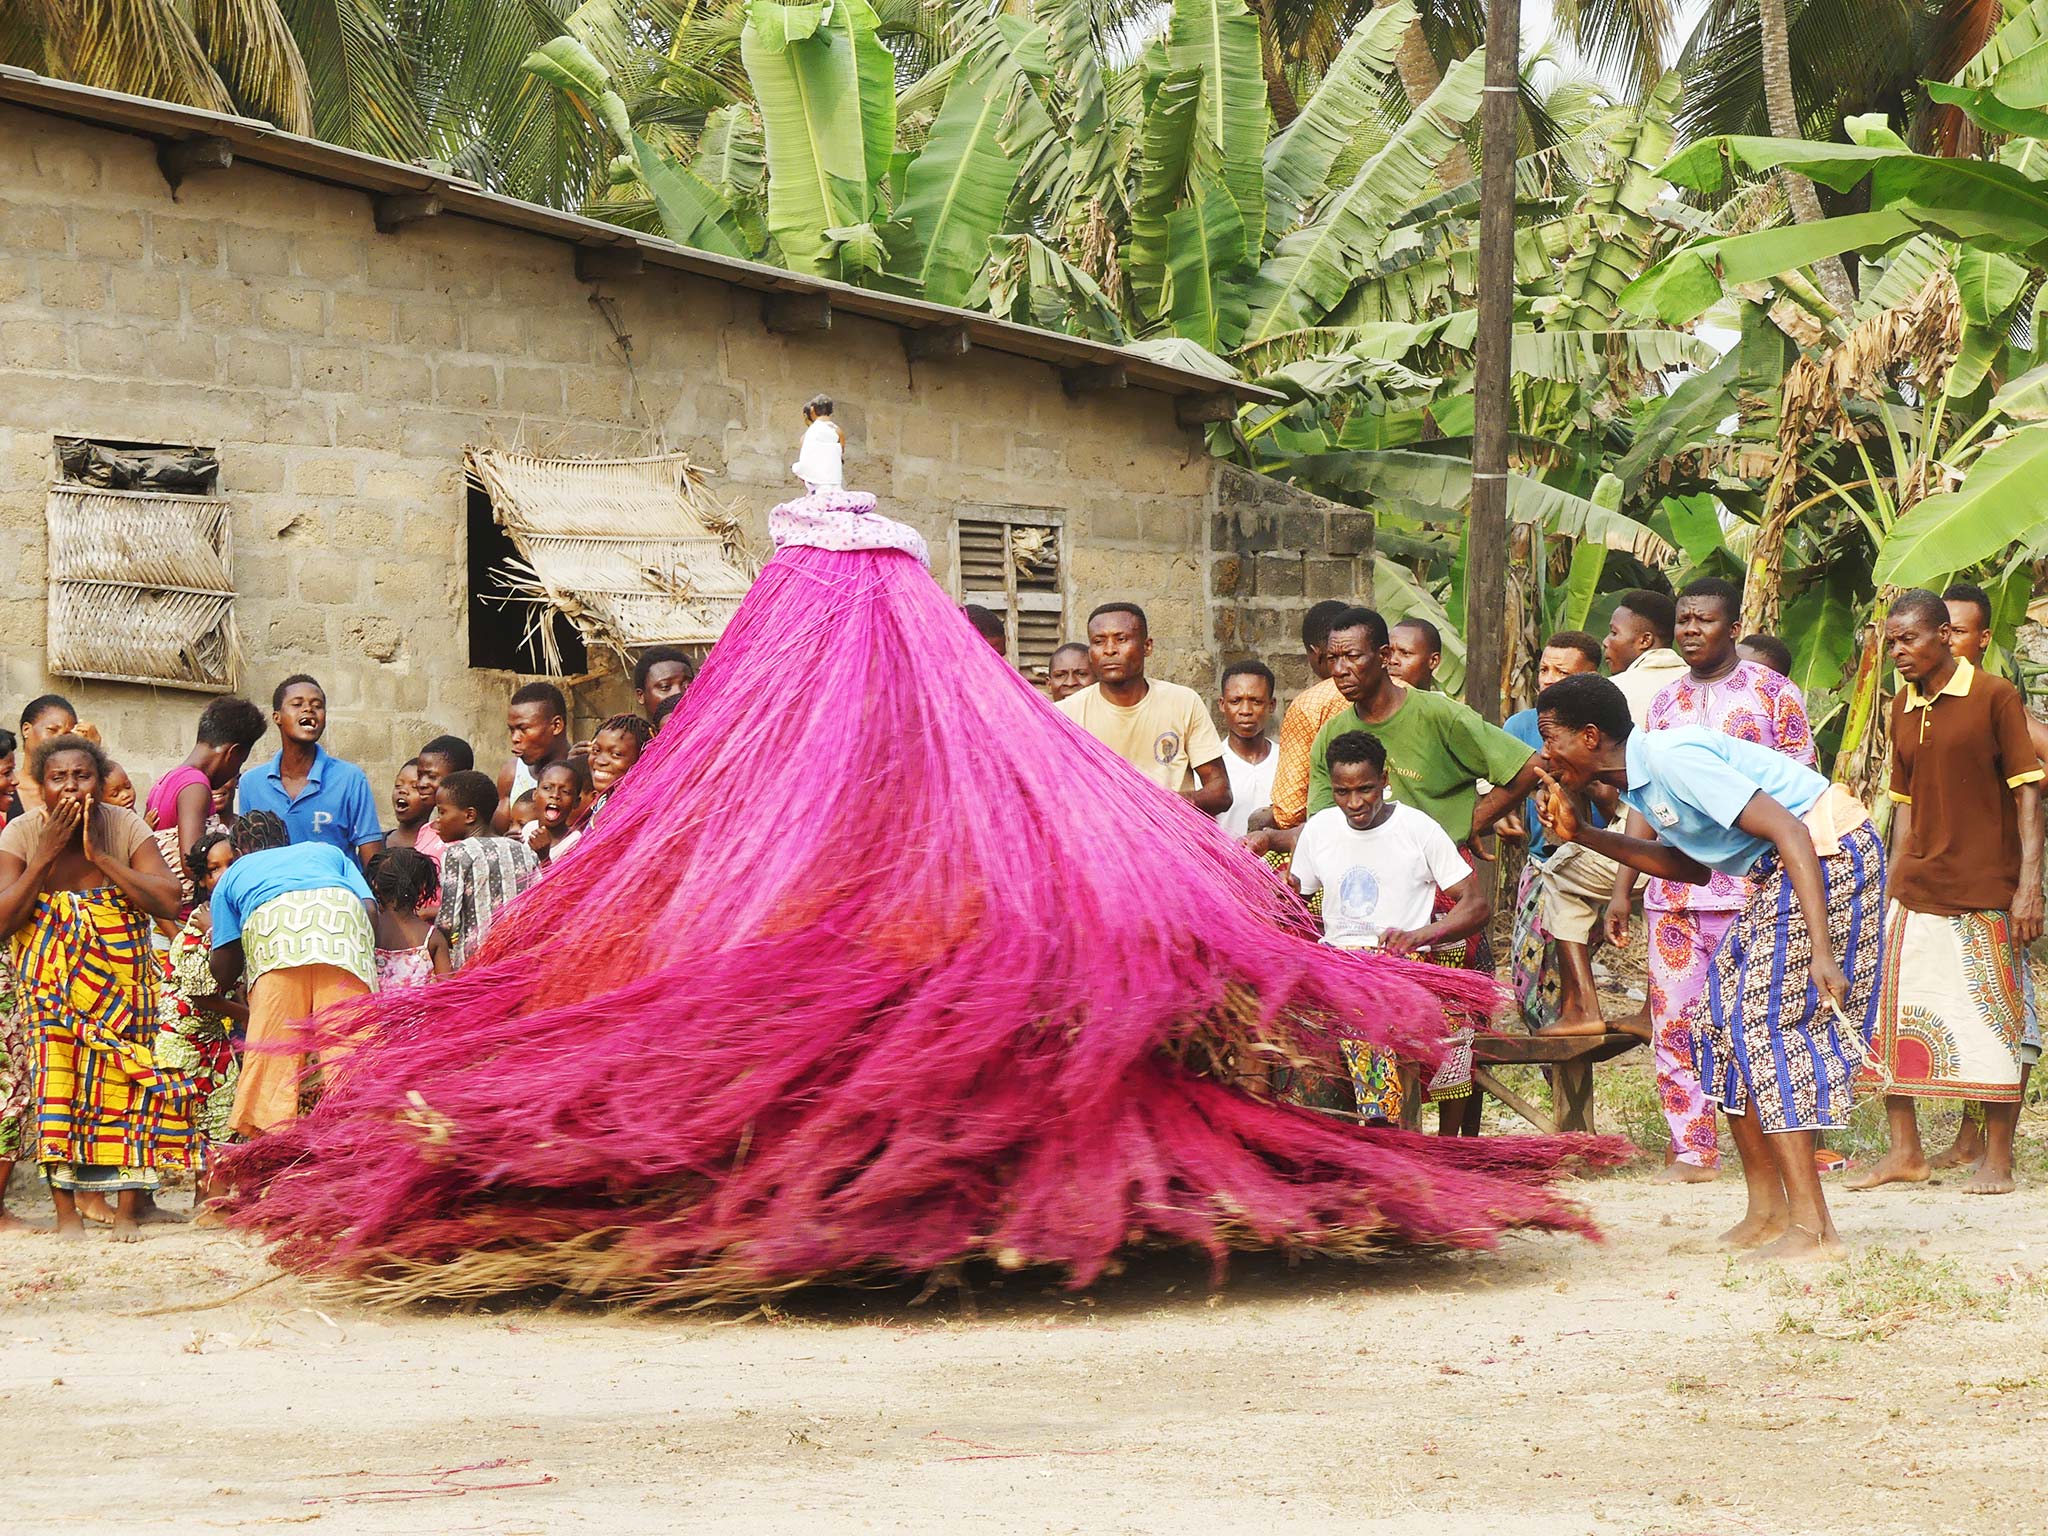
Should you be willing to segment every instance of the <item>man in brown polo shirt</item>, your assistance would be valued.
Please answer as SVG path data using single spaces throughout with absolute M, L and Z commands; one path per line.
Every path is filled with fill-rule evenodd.
M 1953 655 L 1947 606 L 1934 593 L 1916 589 L 1899 596 L 1886 617 L 1886 644 L 1902 683 L 1890 713 L 1894 752 L 1889 908 L 1875 1050 L 1884 1071 L 1891 1150 L 1853 1189 L 1927 1180 L 1930 1170 L 1918 1133 L 1914 1099 L 1926 1097 L 1981 1101 L 1987 1116 L 1987 1154 L 1964 1187 L 1971 1193 L 2011 1192 L 2013 1136 L 2019 1106 L 2023 1009 L 2019 965 L 2042 928 L 2042 766 L 2031 743 L 2023 701 L 2014 686 Z

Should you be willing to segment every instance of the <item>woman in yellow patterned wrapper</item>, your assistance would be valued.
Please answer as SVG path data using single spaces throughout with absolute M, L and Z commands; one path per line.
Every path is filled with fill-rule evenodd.
M 0 933 L 12 934 L 19 1008 L 33 1074 L 34 1149 L 52 1188 L 59 1236 L 82 1236 L 81 1193 L 112 1198 L 114 1240 L 134 1241 L 145 1195 L 156 1187 L 158 1170 L 189 1167 L 191 1133 L 187 1084 L 160 1068 L 151 1049 L 157 1021 L 157 978 L 148 920 L 176 913 L 181 891 L 139 815 L 102 802 L 110 764 L 97 744 L 66 734 L 39 743 L 30 765 L 42 807 L 13 820 L 0 833 Z

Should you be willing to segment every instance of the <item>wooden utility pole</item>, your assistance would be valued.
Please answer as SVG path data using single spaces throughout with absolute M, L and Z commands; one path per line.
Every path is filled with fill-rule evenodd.
M 1465 581 L 1466 701 L 1486 719 L 1498 724 L 1502 717 L 1506 657 L 1508 528 L 1507 507 L 1514 274 L 1513 257 L 1519 61 L 1520 0 L 1491 0 L 1487 14 L 1485 96 L 1482 111 L 1482 155 L 1475 377 L 1475 426 Z

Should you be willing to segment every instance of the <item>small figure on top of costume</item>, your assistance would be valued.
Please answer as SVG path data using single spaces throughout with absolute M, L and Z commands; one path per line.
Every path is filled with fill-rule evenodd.
M 811 494 L 845 489 L 844 462 L 845 434 L 832 418 L 833 402 L 828 396 L 819 393 L 808 402 L 802 411 L 806 426 L 793 472 L 804 483 Z
M 832 419 L 833 401 L 820 393 L 803 407 L 806 427 L 792 472 L 806 486 L 804 496 L 771 509 L 768 528 L 776 549 L 791 543 L 836 550 L 895 549 L 913 556 L 929 568 L 930 560 L 926 540 L 913 528 L 877 514 L 877 498 L 871 493 L 845 489 L 844 433 Z

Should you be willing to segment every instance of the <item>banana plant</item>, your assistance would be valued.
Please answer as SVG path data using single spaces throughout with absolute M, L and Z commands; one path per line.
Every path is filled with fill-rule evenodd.
M 894 60 L 876 37 L 877 16 L 866 0 L 818 0 L 814 3 L 749 0 L 740 51 L 761 111 L 769 176 L 767 224 L 786 267 L 816 276 L 850 278 L 877 266 L 879 196 L 895 146 Z

